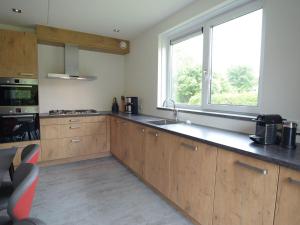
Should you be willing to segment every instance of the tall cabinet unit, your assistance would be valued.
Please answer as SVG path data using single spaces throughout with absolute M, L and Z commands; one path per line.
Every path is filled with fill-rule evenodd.
M 30 32 L 21 32 L 6 30 L 0 30 L 0 77 L 9 77 L 32 78 L 37 78 L 37 39 L 35 34 Z
M 213 225 L 273 225 L 277 187 L 279 167 L 276 165 L 251 158 L 220 149 L 218 152 L 217 168 L 215 193 L 214 210 Z
M 171 154 L 170 186 L 170 199 L 186 212 L 190 216 L 203 225 L 211 225 L 212 223 L 213 205 L 216 167 L 217 153 L 217 148 L 184 138 L 179 138 L 177 146 Z

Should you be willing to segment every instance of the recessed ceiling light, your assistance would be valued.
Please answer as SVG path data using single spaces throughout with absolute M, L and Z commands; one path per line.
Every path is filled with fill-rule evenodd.
M 12 12 L 17 13 L 22 13 L 22 9 L 12 8 Z
M 118 28 L 116 28 L 112 30 L 115 32 L 118 33 L 120 32 L 120 29 Z

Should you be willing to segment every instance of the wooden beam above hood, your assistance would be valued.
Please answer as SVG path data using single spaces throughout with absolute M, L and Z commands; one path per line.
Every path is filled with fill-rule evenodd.
M 129 53 L 129 41 L 103 36 L 75 31 L 57 28 L 41 25 L 36 25 L 36 32 L 38 43 L 54 45 L 63 46 L 66 44 L 76 45 L 81 49 L 91 50 L 109 53 L 115 54 L 124 55 Z M 126 46 L 126 48 L 123 47 Z

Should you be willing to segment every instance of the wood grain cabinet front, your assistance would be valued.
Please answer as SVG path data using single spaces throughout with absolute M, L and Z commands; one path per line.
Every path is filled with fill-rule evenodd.
M 0 30 L 0 77 L 9 77 L 32 78 L 37 78 L 37 39 L 35 33 L 25 32 L 21 32 L 6 30 Z
M 213 225 L 273 225 L 277 187 L 279 167 L 276 165 L 244 156 L 220 149 L 218 153 L 216 181 L 214 207 Z
M 217 148 L 198 142 L 183 138 L 178 138 L 177 147 L 171 152 L 170 187 L 170 199 L 182 209 L 190 216 L 202 225 L 212 225 L 215 178 L 217 155 Z
M 111 131 L 110 135 L 111 139 L 111 146 L 110 146 L 112 154 L 115 156 L 121 161 L 127 165 L 128 165 L 129 161 L 129 155 L 128 146 L 129 141 L 128 132 L 129 122 L 125 120 L 113 117 L 112 119 L 111 117 Z
M 51 118 L 41 118 L 41 136 L 43 151 L 43 161 L 47 161 L 70 158 L 79 157 L 78 159 L 85 156 L 101 154 L 109 152 L 109 135 L 108 137 L 109 129 L 109 121 L 106 116 L 92 116 L 88 117 L 73 117 Z
M 163 194 L 167 197 L 169 197 L 170 185 L 169 175 L 170 173 L 170 155 L 173 148 L 172 145 L 176 146 L 177 141 L 176 140 L 176 136 L 159 131 L 155 129 L 147 128 L 145 136 L 145 180 L 148 182 Z
M 128 147 L 129 155 L 128 166 L 137 174 L 142 177 L 144 176 L 145 153 L 144 148 L 144 144 L 145 132 L 146 128 L 144 126 L 138 125 L 134 123 L 130 123 L 129 125 L 128 134 Z
M 286 168 L 280 166 L 280 172 L 278 190 L 276 206 L 275 225 L 300 225 L 300 215 L 299 211 L 300 207 L 300 172 Z

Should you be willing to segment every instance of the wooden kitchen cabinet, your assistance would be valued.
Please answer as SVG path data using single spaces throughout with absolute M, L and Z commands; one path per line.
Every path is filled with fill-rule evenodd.
M 299 212 L 300 206 L 300 172 L 286 168 L 280 166 L 280 173 L 278 186 L 278 190 L 276 206 L 275 221 L 274 225 L 300 225 L 300 216 Z
M 169 179 L 170 169 L 170 154 L 174 144 L 176 147 L 176 136 L 172 135 L 159 131 L 155 129 L 148 128 L 146 129 L 145 140 L 145 180 L 148 182 L 163 194 L 167 197 L 169 197 L 169 187 L 170 183 Z
M 128 166 L 136 173 L 142 177 L 144 176 L 144 172 L 145 154 L 144 148 L 145 130 L 146 130 L 144 126 L 138 125 L 134 123 L 129 123 L 128 136 L 128 145 L 129 157 Z
M 274 214 L 276 197 L 278 176 L 279 169 L 277 165 L 265 162 L 220 149 L 218 152 L 215 193 L 213 225 L 273 225 Z
M 79 159 L 95 155 L 96 158 L 100 154 L 109 153 L 109 119 L 105 116 L 92 116 L 90 117 L 73 117 L 51 118 L 40 118 L 41 130 L 41 140 L 43 152 L 42 160 L 45 161 L 73 158 L 77 157 Z
M 33 78 L 37 78 L 37 39 L 35 33 L 25 32 L 21 32 L 6 30 L 0 30 L 0 77 L 8 77 Z
M 128 165 L 129 161 L 129 157 L 128 144 L 129 140 L 128 131 L 129 124 L 126 120 L 120 119 L 114 117 L 112 118 L 111 119 L 111 134 L 110 132 L 111 138 L 111 150 L 112 154 L 116 156 L 119 160 Z
M 216 168 L 217 156 L 217 148 L 212 146 L 211 146 L 184 138 L 178 138 L 177 147 L 171 152 L 170 181 L 170 199 L 189 215 L 202 225 L 212 225 L 214 192 Z

